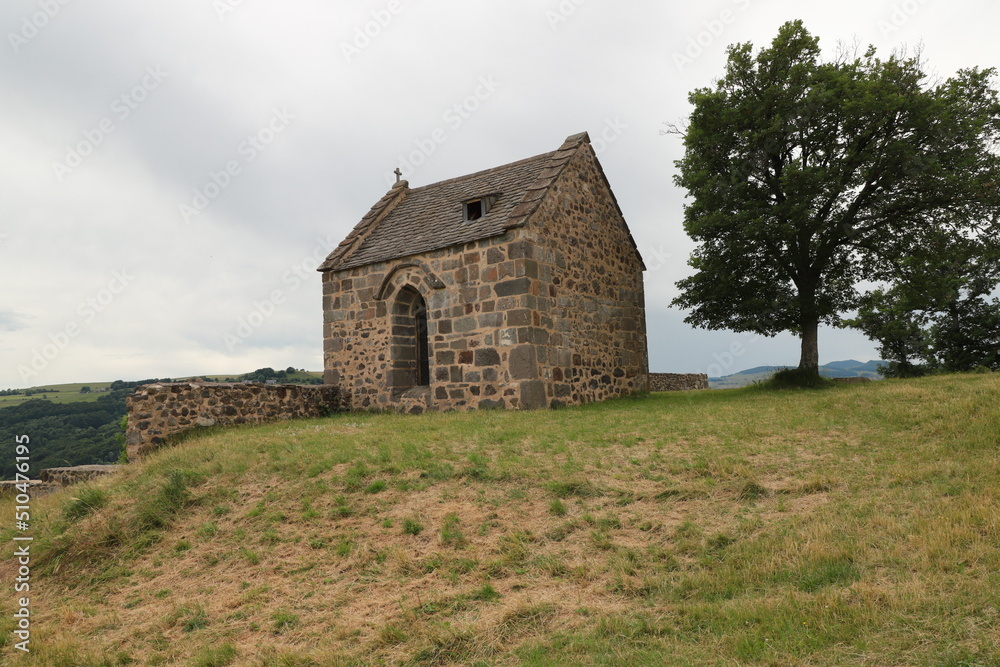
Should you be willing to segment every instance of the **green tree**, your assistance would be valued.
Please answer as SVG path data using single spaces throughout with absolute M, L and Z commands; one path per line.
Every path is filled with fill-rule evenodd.
M 980 366 L 996 369 L 1000 368 L 1000 300 L 990 297 L 1000 284 L 1000 238 L 941 237 L 927 241 L 920 251 L 903 259 L 897 266 L 897 278 L 891 286 L 874 290 L 862 297 L 856 318 L 845 321 L 880 343 L 883 358 L 892 362 L 887 371 L 889 376 L 905 377 L 923 374 L 926 370 L 967 371 Z
M 863 297 L 857 316 L 845 324 L 859 329 L 870 338 L 879 342 L 879 356 L 888 363 L 881 367 L 881 372 L 888 377 L 915 377 L 925 374 L 927 366 L 920 362 L 930 356 L 930 342 L 927 330 L 928 316 L 909 303 L 909 296 L 896 289 L 877 289 Z
M 919 56 L 894 55 L 880 60 L 872 47 L 861 56 L 842 53 L 831 62 L 822 62 L 818 40 L 797 20 L 783 25 L 771 46 L 754 55 L 751 43 L 730 46 L 725 74 L 714 87 L 695 90 L 688 96 L 694 108 L 683 134 L 685 153 L 674 181 L 686 189 L 691 200 L 685 207 L 685 231 L 698 243 L 689 262 L 697 273 L 677 283 L 681 291 L 674 304 L 691 310 L 685 321 L 705 328 L 756 332 L 770 337 L 786 330 L 801 337 L 800 369 L 810 375 L 819 373 L 818 328 L 821 323 L 840 324 L 842 315 L 860 305 L 859 282 L 892 279 L 896 263 L 922 246 L 928 235 L 997 232 L 997 213 L 1000 209 L 1000 160 L 990 149 L 1000 137 L 1000 102 L 991 82 L 994 70 L 967 69 L 940 83 L 929 83 Z

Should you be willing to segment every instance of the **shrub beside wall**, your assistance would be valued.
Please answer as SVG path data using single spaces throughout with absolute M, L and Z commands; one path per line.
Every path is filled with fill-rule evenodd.
M 284 385 L 212 383 L 178 383 L 174 384 L 154 384 L 141 386 L 127 400 L 128 422 L 126 433 L 126 445 L 129 459 L 133 460 L 165 444 L 170 437 L 200 427 L 270 422 L 286 419 L 319 417 L 348 410 L 346 394 L 336 385 Z

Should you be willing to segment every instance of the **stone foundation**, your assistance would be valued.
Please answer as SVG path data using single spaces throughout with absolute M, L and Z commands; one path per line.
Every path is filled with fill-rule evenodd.
M 705 374 L 680 374 L 658 373 L 649 373 L 650 385 L 650 391 L 655 392 L 696 390 L 709 389 L 708 376 Z
M 347 395 L 336 385 L 283 385 L 208 383 L 179 383 L 175 384 L 153 384 L 140 387 L 127 400 L 128 422 L 126 433 L 126 443 L 129 460 L 134 460 L 163 445 L 173 436 L 198 428 L 217 425 L 228 426 L 249 423 L 255 424 L 295 418 L 314 418 L 348 410 L 349 406 Z

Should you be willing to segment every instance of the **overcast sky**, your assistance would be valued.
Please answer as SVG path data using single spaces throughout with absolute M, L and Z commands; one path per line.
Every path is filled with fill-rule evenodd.
M 800 17 L 831 54 L 841 41 L 875 45 L 882 53 L 921 42 L 932 70 L 944 77 L 965 66 L 996 66 L 1000 8 L 994 2 L 722 0 L 699 3 L 591 0 L 337 1 L 185 0 L 157 3 L 111 0 L 6 0 L 0 6 L 0 152 L 0 387 L 245 371 L 264 366 L 321 369 L 321 288 L 316 266 L 386 190 L 398 165 L 414 187 L 554 150 L 570 134 L 588 130 L 648 268 L 645 278 L 651 371 L 727 373 L 762 364 L 797 364 L 798 339 L 695 330 L 683 323 L 684 313 L 669 307 L 693 246 L 682 231 L 683 192 L 671 183 L 682 144 L 659 130 L 689 114 L 687 92 L 712 83 L 722 72 L 728 43 L 768 44 L 782 23 Z M 820 341 L 821 361 L 875 358 L 875 347 L 859 333 L 823 330 Z

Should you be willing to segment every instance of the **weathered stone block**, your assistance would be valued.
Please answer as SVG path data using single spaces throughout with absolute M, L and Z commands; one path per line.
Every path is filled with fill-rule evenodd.
M 475 352 L 475 366 L 494 366 L 500 364 L 500 355 L 495 349 L 489 348 L 477 349 Z
M 496 294 L 501 297 L 528 294 L 531 290 L 531 281 L 527 278 L 516 278 L 518 279 L 508 280 L 497 284 L 494 289 Z
M 501 330 L 498 334 L 498 343 L 500 346 L 507 347 L 513 345 L 517 342 L 516 329 L 510 328 Z
M 507 312 L 507 325 L 512 327 L 529 326 L 532 322 L 532 311 L 526 308 L 513 310 Z
M 503 326 L 504 322 L 504 317 L 503 313 L 485 313 L 478 316 L 479 326 L 482 329 L 491 329 Z
M 463 317 L 455 321 L 454 326 L 456 332 L 463 333 L 471 332 L 477 328 L 476 317 Z
M 511 378 L 516 380 L 525 379 L 538 379 L 538 374 L 537 361 L 535 348 L 530 345 L 524 345 L 513 348 L 510 352 L 509 359 L 509 365 Z
M 534 253 L 534 246 L 531 242 L 524 240 L 512 243 L 508 246 L 510 259 L 515 259 L 532 258 Z
M 525 381 L 520 383 L 520 404 L 523 409 L 538 409 L 547 407 L 547 400 L 544 383 L 540 380 Z

